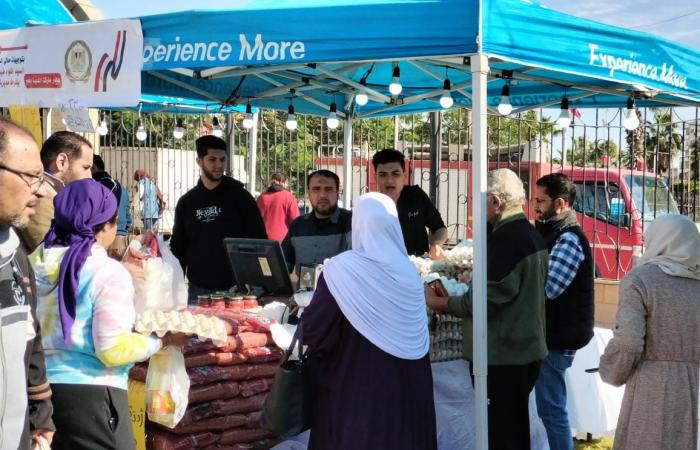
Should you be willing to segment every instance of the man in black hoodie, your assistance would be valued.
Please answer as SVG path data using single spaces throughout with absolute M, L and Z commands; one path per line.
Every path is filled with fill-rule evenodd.
M 173 253 L 179 260 L 189 280 L 189 304 L 196 303 L 197 296 L 230 289 L 237 283 L 229 264 L 223 244 L 223 238 L 267 238 L 264 224 L 254 199 L 244 188 L 242 183 L 223 174 L 227 163 L 227 150 L 225 140 L 209 135 L 200 138 L 196 141 L 197 161 L 201 171 L 200 182 L 178 201 L 175 212 L 175 219 L 170 246 Z

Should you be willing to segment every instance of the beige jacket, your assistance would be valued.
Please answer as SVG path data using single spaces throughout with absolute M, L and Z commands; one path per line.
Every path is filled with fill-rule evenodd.
M 54 215 L 54 199 L 60 190 L 64 187 L 64 183 L 55 177 L 45 172 L 46 181 L 42 189 L 42 195 L 37 206 L 35 215 L 30 220 L 28 226 L 19 232 L 23 247 L 28 254 L 32 253 L 44 239 L 50 228 Z

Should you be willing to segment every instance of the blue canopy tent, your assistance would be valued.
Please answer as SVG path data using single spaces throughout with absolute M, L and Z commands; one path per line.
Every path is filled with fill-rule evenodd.
M 334 106 L 337 116 L 346 122 L 343 148 L 352 148 L 352 119 L 439 110 L 441 97 L 451 97 L 455 107 L 470 107 L 473 112 L 472 215 L 484 218 L 486 209 L 486 115 L 500 104 L 506 85 L 514 112 L 559 105 L 565 97 L 571 107 L 626 107 L 633 100 L 639 106 L 700 106 L 700 52 L 650 35 L 609 26 L 553 11 L 531 0 L 293 0 L 247 0 L 232 10 L 182 12 L 141 18 L 144 39 L 142 94 L 158 97 L 183 98 L 176 103 L 226 107 L 247 105 L 283 110 L 293 106 L 296 112 L 326 116 Z M 486 380 L 486 221 L 474 221 L 475 261 L 473 279 L 474 355 L 477 449 L 487 449 Z M 352 191 L 350 157 L 344 155 L 345 203 Z
M 570 107 L 630 107 L 633 100 L 637 106 L 698 106 L 700 102 L 700 52 L 648 34 L 618 28 L 556 12 L 530 0 L 338 0 L 330 4 L 323 0 L 255 0 L 229 11 L 196 11 L 143 17 L 144 49 L 143 92 L 164 96 L 173 92 L 226 105 L 250 103 L 263 108 L 285 110 L 292 104 L 296 112 L 328 116 L 332 104 L 343 119 L 439 110 L 441 96 L 451 96 L 456 107 L 470 107 L 473 112 L 473 216 L 484 217 L 486 209 L 486 112 L 495 110 L 507 84 L 513 112 L 559 105 L 566 96 Z M 486 380 L 486 233 L 484 221 L 474 221 L 475 255 L 473 297 L 477 449 L 487 449 Z M 345 148 L 352 148 L 352 127 L 345 123 Z M 346 154 L 343 178 L 350 183 L 350 159 Z M 397 95 L 389 94 L 387 87 L 395 81 L 403 87 Z M 347 205 L 351 186 L 345 187 Z
M 500 101 L 503 79 L 511 84 L 511 100 L 517 111 L 558 104 L 566 91 L 572 107 L 617 107 L 631 95 L 637 96 L 637 106 L 692 105 L 698 100 L 700 77 L 697 70 L 700 52 L 649 35 L 609 26 L 552 11 L 530 1 L 510 0 L 484 1 L 480 17 L 478 0 L 382 0 L 338 1 L 328 5 L 316 0 L 296 1 L 254 1 L 236 9 L 224 11 L 195 11 L 143 17 L 144 47 L 143 92 L 169 94 L 175 89 L 185 95 L 226 104 L 250 102 L 265 108 L 286 109 L 292 96 L 295 111 L 326 116 L 331 103 L 362 91 L 369 95 L 369 103 L 361 108 L 349 102 L 338 110 L 340 116 L 368 117 L 439 109 L 444 79 L 449 78 L 451 94 L 457 106 L 472 106 L 469 56 L 479 52 L 489 55 L 488 105 L 494 108 Z M 387 91 L 396 63 L 400 70 L 401 94 L 393 98 Z M 477 40 L 480 20 L 486 25 Z
M 39 25 L 69 23 L 74 22 L 73 18 L 59 0 L 34 1 L 30 2 L 22 0 L 4 0 L 2 6 L 2 14 L 0 14 L 0 29 L 8 29 L 21 27 L 27 25 Z

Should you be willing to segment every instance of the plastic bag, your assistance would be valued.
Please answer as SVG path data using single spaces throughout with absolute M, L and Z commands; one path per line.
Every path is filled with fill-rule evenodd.
M 146 382 L 146 403 L 148 417 L 151 421 L 173 429 L 184 416 L 188 403 L 188 396 L 190 385 L 190 381 L 185 368 L 185 362 L 181 350 L 175 347 L 167 347 L 154 354 L 150 359 Z
M 157 236 L 149 232 L 131 241 L 121 261 L 143 269 L 143 278 L 134 278 L 134 285 L 135 290 L 134 303 L 136 312 L 141 313 L 148 310 L 155 310 L 166 311 L 184 309 L 187 305 L 187 287 L 185 283 L 184 274 L 179 262 L 169 249 L 162 236 Z
M 187 307 L 188 297 L 188 290 L 184 273 L 179 261 L 174 255 L 167 244 L 166 244 L 162 235 L 158 235 L 157 238 L 158 246 L 162 256 L 163 262 L 167 265 L 172 268 L 171 289 L 172 295 L 171 300 L 173 309 L 179 310 Z

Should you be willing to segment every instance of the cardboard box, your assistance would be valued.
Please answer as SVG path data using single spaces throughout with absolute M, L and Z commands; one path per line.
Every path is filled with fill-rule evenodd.
M 146 450 L 145 437 L 146 403 L 145 391 L 146 391 L 145 383 L 129 379 L 128 382 L 128 400 L 130 412 L 130 416 L 135 442 L 136 450 Z

